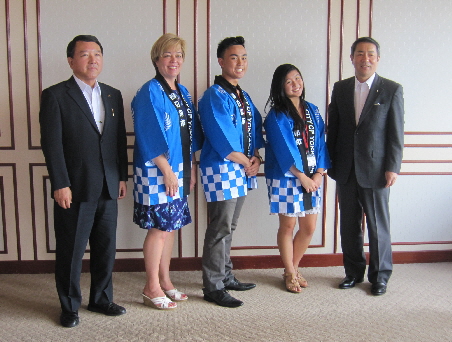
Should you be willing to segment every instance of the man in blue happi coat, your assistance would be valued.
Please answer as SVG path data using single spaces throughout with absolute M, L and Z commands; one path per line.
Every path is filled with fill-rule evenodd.
M 238 219 L 248 190 L 257 187 L 256 177 L 262 160 L 257 150 L 264 145 L 262 134 L 262 118 L 248 94 L 239 87 L 238 82 L 247 72 L 247 54 L 243 37 L 228 37 L 219 43 L 217 51 L 218 62 L 222 69 L 222 76 L 215 76 L 215 84 L 206 90 L 199 102 L 198 108 L 205 136 L 200 159 L 201 178 L 207 202 L 209 221 L 205 236 L 202 262 L 203 270 L 204 299 L 225 307 L 237 307 L 243 305 L 243 302 L 231 296 L 226 290 L 244 291 L 254 288 L 256 284 L 239 282 L 232 273 L 232 263 L 230 257 L 232 235 L 237 226 Z

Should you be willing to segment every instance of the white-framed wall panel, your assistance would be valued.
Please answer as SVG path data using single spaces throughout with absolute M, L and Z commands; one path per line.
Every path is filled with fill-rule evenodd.
M 405 94 L 405 147 L 402 173 L 392 191 L 390 203 L 394 251 L 447 250 L 452 249 L 452 212 L 447 209 L 452 183 L 452 122 L 449 114 L 452 86 L 447 80 L 447 56 L 452 53 L 450 30 L 451 2 L 444 0 L 421 1 L 333 0 L 286 0 L 276 3 L 271 0 L 228 1 L 212 0 L 77 0 L 0 0 L 0 102 L 0 261 L 48 261 L 54 258 L 52 211 L 48 177 L 40 145 L 39 122 L 39 97 L 42 89 L 69 78 L 72 74 L 66 59 L 66 45 L 76 34 L 95 34 L 104 46 L 104 69 L 99 80 L 122 90 L 125 106 L 129 163 L 132 159 L 134 137 L 130 103 L 137 89 L 155 75 L 149 52 L 154 41 L 164 32 L 176 32 L 187 41 L 187 54 L 180 80 L 189 90 L 195 103 L 220 71 L 216 56 L 217 43 L 226 36 L 244 35 L 249 58 L 249 71 L 240 84 L 250 95 L 263 117 L 273 72 L 280 63 L 292 63 L 300 68 L 306 84 L 307 100 L 318 106 L 324 119 L 334 81 L 353 76 L 353 67 L 350 61 L 350 46 L 357 36 L 371 35 L 381 43 L 382 56 L 378 71 L 381 75 L 402 83 Z M 268 214 L 268 202 L 262 166 L 259 177 L 260 188 L 249 194 L 233 242 L 233 256 L 278 255 L 276 244 L 277 218 Z M 206 204 L 200 183 L 189 199 L 193 222 L 178 233 L 173 258 L 197 258 L 201 257 L 207 218 Z M 340 254 L 340 239 L 337 226 L 338 212 L 334 181 L 326 179 L 325 210 L 319 217 L 316 231 L 307 254 Z M 142 259 L 142 244 L 146 232 L 132 223 L 132 180 L 128 181 L 129 194 L 119 205 L 117 259 Z

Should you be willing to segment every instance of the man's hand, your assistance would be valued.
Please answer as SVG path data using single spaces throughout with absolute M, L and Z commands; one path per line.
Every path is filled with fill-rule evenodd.
M 398 173 L 387 171 L 385 173 L 386 182 L 385 188 L 387 188 L 395 184 L 398 175 L 396 174 Z
M 59 189 L 54 191 L 54 198 L 58 205 L 64 209 L 69 209 L 72 202 L 72 192 L 70 188 L 68 187 L 64 187 L 66 188 Z
M 121 199 L 125 197 L 127 192 L 127 185 L 125 181 L 120 181 L 119 186 L 119 194 L 118 199 Z

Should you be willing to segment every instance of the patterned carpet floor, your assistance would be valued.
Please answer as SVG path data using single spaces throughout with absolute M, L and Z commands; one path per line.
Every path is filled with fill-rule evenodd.
M 293 294 L 285 291 L 282 279 L 282 269 L 237 270 L 235 274 L 240 281 L 257 283 L 256 289 L 244 292 L 229 292 L 246 303 L 243 307 L 233 309 L 220 307 L 202 299 L 201 271 L 172 272 L 173 283 L 190 297 L 187 302 L 180 303 L 177 309 L 166 311 L 146 307 L 142 303 L 141 294 L 145 279 L 144 273 L 114 273 L 115 302 L 127 308 L 127 314 L 119 317 L 109 317 L 86 310 L 89 287 L 89 274 L 82 274 L 82 290 L 84 298 L 79 314 L 81 321 L 79 326 L 70 329 L 61 327 L 58 322 L 60 311 L 52 274 L 17 275 L 0 273 L 0 341 L 97 341 L 322 341 L 452 341 L 452 263 L 437 263 L 433 264 L 410 264 L 394 265 L 394 272 L 385 295 L 377 297 L 370 295 L 370 284 L 366 282 L 357 285 L 354 289 L 341 290 L 336 287 L 343 277 L 343 267 L 307 268 L 301 271 L 310 284 L 301 294 Z

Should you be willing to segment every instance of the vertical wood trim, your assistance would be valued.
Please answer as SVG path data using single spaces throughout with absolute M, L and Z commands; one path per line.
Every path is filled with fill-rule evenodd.
M 360 5 L 361 1 L 359 0 L 357 0 L 357 12 L 356 29 L 356 40 L 359 37 L 360 33 Z
M 193 66 L 194 72 L 194 88 L 193 98 L 196 103 L 197 96 L 198 92 L 198 38 L 197 40 L 198 34 L 198 0 L 194 0 L 194 27 L 193 29 L 194 33 L 193 37 L 194 41 L 194 46 L 193 50 L 194 62 Z
M 166 32 L 167 26 L 167 20 L 166 22 L 167 14 L 167 1 L 165 0 L 163 0 L 163 34 L 167 33 Z
M 338 223 L 339 217 L 339 213 L 338 215 L 339 210 L 339 206 L 338 197 L 337 188 L 336 186 L 335 197 L 335 202 L 334 206 L 335 210 L 334 221 L 333 227 L 334 231 L 334 249 L 333 253 L 335 254 L 338 253 L 338 229 L 339 221 Z
M 195 257 L 199 257 L 198 247 L 199 249 L 199 241 L 198 243 L 199 235 L 199 195 L 198 186 L 195 186 L 194 191 L 195 212 L 194 213 L 194 251 Z M 194 165 L 195 168 L 198 165 Z M 196 173 L 199 174 L 199 171 Z M 198 184 L 198 179 L 197 182 Z
M 10 123 L 10 131 L 11 137 L 10 146 L 4 146 L 0 147 L 0 150 L 15 150 L 14 118 L 13 101 L 12 76 L 11 53 L 11 42 L 10 19 L 11 21 L 10 15 L 10 11 L 9 0 L 5 0 L 6 24 L 6 34 L 7 56 L 8 83 L 9 99 Z
M 10 167 L 12 171 L 12 180 L 14 196 L 14 211 L 16 227 L 15 226 L 16 235 L 17 261 L 22 261 L 21 252 L 21 242 L 20 225 L 19 210 L 18 195 L 17 178 L 16 163 L 3 163 L 5 164 L 0 163 L 0 167 Z M 7 246 L 6 223 L 6 216 L 4 211 L 2 216 L 3 220 L 4 234 L 5 249 L 7 252 Z M 4 195 L 4 188 L 1 182 L 0 187 L 3 191 L 1 191 L 1 198 L 2 202 L 1 206 L 2 210 L 5 208 Z M 0 176 L 1 181 L 4 178 Z
M 327 48 L 326 65 L 326 97 L 325 95 L 326 102 L 325 106 L 326 110 L 325 117 L 325 131 L 326 133 L 328 118 L 328 106 L 330 99 L 329 95 L 330 93 L 330 70 L 331 48 L 331 0 L 328 0 L 327 19 L 327 43 L 326 50 Z M 326 219 L 327 203 L 326 199 L 328 183 L 328 179 L 327 175 L 324 179 L 323 199 L 322 224 L 322 242 L 323 248 L 326 244 L 326 232 L 327 228 L 326 224 L 327 220 Z
M 28 147 L 30 151 L 30 149 L 39 148 L 32 145 L 32 137 L 31 133 L 32 129 L 31 118 L 30 92 L 30 84 L 29 67 L 28 34 L 27 10 L 27 0 L 23 0 L 23 17 L 24 39 L 24 50 L 25 72 L 26 108 L 27 123 L 28 133 Z
M 176 35 L 179 36 L 180 34 L 180 0 L 176 0 Z M 182 231 L 180 228 L 177 232 L 178 240 L 178 256 L 180 259 L 183 255 L 182 236 Z M 180 72 L 177 78 L 177 82 L 180 83 Z
M 198 19 L 198 0 L 194 0 L 194 51 L 193 49 L 194 57 L 194 98 L 193 96 L 194 102 L 197 102 L 198 94 Z M 194 188 L 194 201 L 195 205 L 194 216 L 194 253 L 195 257 L 198 257 L 198 242 L 199 224 L 199 220 L 198 191 L 198 187 L 197 184 Z M 197 168 L 197 163 L 193 163 L 192 167 Z M 194 103 L 194 104 L 196 108 L 198 106 Z
M 207 28 L 206 32 L 207 36 L 207 47 L 208 45 L 207 54 L 207 77 L 206 88 L 210 88 L 210 83 L 211 63 L 211 59 L 210 61 L 211 55 L 210 51 L 211 37 L 211 5 L 210 0 L 207 0 Z
M 33 181 L 34 177 L 33 168 L 34 166 L 38 166 L 41 164 L 36 164 L 30 163 L 29 165 L 30 185 L 30 189 L 31 201 L 30 201 L 32 217 L 32 222 L 33 244 L 33 251 L 34 259 L 32 260 L 38 260 L 37 251 L 37 240 L 36 215 L 35 198 L 34 183 Z
M 41 21 L 40 4 L 40 0 L 36 0 L 37 23 L 37 30 L 38 50 L 38 68 L 39 92 L 39 96 L 41 95 L 42 91 L 42 56 L 41 35 Z
M 342 81 L 343 69 L 343 55 L 342 57 L 343 51 L 344 31 L 344 0 L 341 0 L 340 22 L 340 40 L 339 59 L 339 75 L 338 79 Z
M 327 68 L 326 73 L 327 71 L 326 98 L 325 96 L 326 100 L 325 108 L 328 108 L 330 97 L 330 87 L 331 89 L 330 81 L 331 73 L 330 73 L 331 51 L 331 0 L 328 0 L 328 7 L 327 34 Z M 329 116 L 325 115 L 325 122 L 327 126 L 328 121 L 328 117 Z
M 326 229 L 327 231 L 326 221 L 327 203 L 326 199 L 327 191 L 327 176 L 324 177 L 323 191 L 323 195 L 322 222 L 322 244 L 321 242 L 322 247 L 325 247 L 326 245 Z
M 5 196 L 4 192 L 4 187 L 3 176 L 0 175 L 0 208 L 2 221 L 3 233 L 2 231 L 3 239 L 3 248 L 2 252 L 0 249 L 0 254 L 8 254 L 8 248 L 7 239 L 8 239 L 6 226 L 7 227 L 5 211 L 6 210 L 5 205 L 5 201 L 4 196 Z
M 17 173 L 16 168 L 16 164 L 11 164 L 13 173 L 13 177 L 14 197 L 15 213 L 16 231 L 17 247 L 17 251 L 18 261 L 22 261 L 21 252 L 21 241 L 20 226 L 19 205 L 18 194 Z
M 180 0 L 177 0 L 176 3 L 176 35 L 180 36 Z
M 47 253 L 49 253 L 56 252 L 51 250 L 49 236 L 50 238 L 50 222 L 48 213 L 50 208 L 48 208 L 47 198 L 46 193 L 47 195 L 47 185 L 46 180 L 51 178 L 48 176 L 44 176 L 42 177 L 43 185 L 42 183 L 43 189 L 43 194 L 44 214 L 45 229 L 46 235 L 45 233 L 46 239 L 46 249 Z

